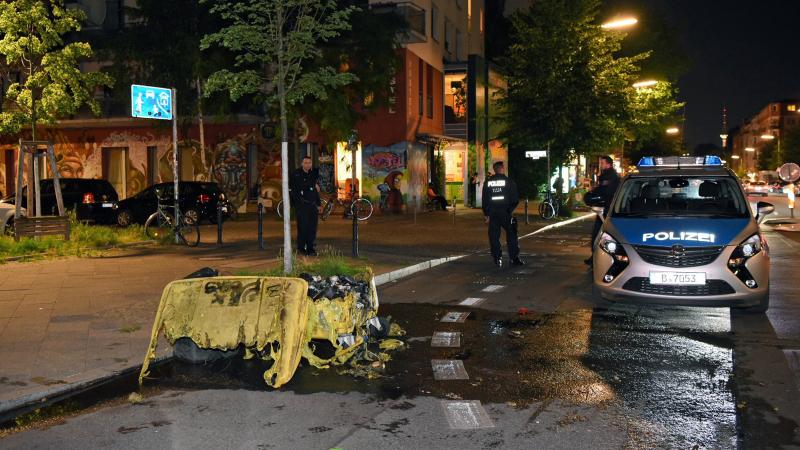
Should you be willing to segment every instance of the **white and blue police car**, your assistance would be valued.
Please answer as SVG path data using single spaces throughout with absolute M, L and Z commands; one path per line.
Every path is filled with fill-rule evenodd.
M 610 205 L 605 205 L 598 195 L 587 195 L 586 203 L 599 213 L 599 209 L 605 207 L 607 211 L 601 230 L 594 243 L 593 280 L 595 294 L 610 301 L 701 306 L 725 306 L 742 308 L 750 312 L 765 312 L 769 305 L 769 280 L 770 262 L 768 245 L 759 229 L 759 221 L 775 209 L 770 203 L 758 202 L 754 215 L 739 180 L 716 156 L 699 157 L 644 157 L 635 170 L 623 179 Z

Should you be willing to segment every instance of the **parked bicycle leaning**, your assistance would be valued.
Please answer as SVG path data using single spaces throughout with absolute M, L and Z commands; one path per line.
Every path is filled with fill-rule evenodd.
M 193 247 L 199 245 L 200 235 L 199 227 L 195 221 L 190 223 L 184 218 L 178 223 L 174 220 L 175 212 L 175 205 L 170 205 L 164 204 L 165 200 L 159 194 L 156 199 L 158 199 L 157 210 L 149 216 L 145 223 L 145 234 L 151 239 L 156 240 L 160 240 L 170 235 L 174 236 L 177 243 Z

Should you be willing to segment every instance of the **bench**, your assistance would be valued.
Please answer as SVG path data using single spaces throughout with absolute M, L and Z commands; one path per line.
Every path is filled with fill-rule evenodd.
M 68 216 L 46 216 L 44 217 L 36 217 L 32 218 L 24 217 L 20 217 L 14 221 L 15 237 L 15 241 L 19 241 L 23 237 L 31 237 L 51 235 L 63 235 L 66 241 L 70 239 L 70 225 Z

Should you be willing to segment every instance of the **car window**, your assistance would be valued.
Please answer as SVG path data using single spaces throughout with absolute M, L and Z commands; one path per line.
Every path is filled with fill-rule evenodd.
M 612 215 L 622 217 L 639 217 L 673 215 L 671 216 L 749 217 L 749 213 L 747 203 L 738 184 L 734 179 L 726 177 L 679 177 L 669 176 L 659 177 L 655 176 L 644 178 L 630 178 L 623 183 L 613 206 Z

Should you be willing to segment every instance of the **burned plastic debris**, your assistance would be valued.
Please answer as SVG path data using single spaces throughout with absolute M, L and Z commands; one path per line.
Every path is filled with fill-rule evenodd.
M 273 362 L 264 374 L 265 383 L 278 388 L 292 378 L 302 357 L 318 369 L 338 366 L 354 375 L 372 378 L 379 376 L 385 362 L 392 358 L 387 351 L 403 347 L 402 341 L 392 340 L 381 347 L 381 343 L 387 336 L 400 336 L 405 333 L 397 325 L 377 316 L 379 303 L 372 270 L 367 270 L 357 277 L 341 276 L 324 277 L 304 273 L 300 277 L 216 276 L 213 270 L 198 271 L 201 277 L 174 281 L 165 288 L 156 316 L 150 343 L 140 374 L 140 385 L 148 374 L 149 362 L 154 358 L 159 335 L 161 331 L 181 359 L 202 361 L 217 357 L 207 353 L 224 353 L 226 357 L 241 355 L 246 359 L 256 358 Z M 241 346 L 244 354 L 236 352 Z

